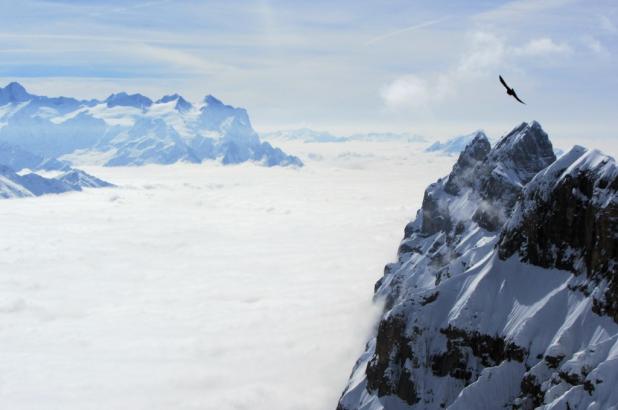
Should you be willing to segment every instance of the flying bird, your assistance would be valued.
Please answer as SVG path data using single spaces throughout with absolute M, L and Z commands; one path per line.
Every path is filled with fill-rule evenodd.
M 513 97 L 518 101 L 523 104 L 525 104 L 517 95 L 514 89 L 508 86 L 504 79 L 503 79 L 501 75 L 499 75 L 500 82 L 501 82 L 506 89 L 507 90 L 507 94 Z

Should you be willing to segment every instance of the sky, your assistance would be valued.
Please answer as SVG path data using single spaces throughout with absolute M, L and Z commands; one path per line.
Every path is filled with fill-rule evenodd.
M 538 120 L 551 135 L 578 142 L 592 139 L 614 144 L 618 135 L 617 101 L 618 83 L 618 4 L 613 0 L 424 1 L 280 1 L 276 0 L 222 1 L 174 1 L 170 0 L 110 1 L 0 0 L 0 12 L 5 16 L 0 33 L 0 83 L 18 80 L 34 93 L 102 99 L 114 91 L 140 92 L 153 98 L 176 91 L 195 102 L 210 93 L 232 105 L 246 107 L 257 131 L 307 127 L 343 134 L 368 131 L 406 131 L 439 138 L 482 129 L 497 137 L 523 121 Z M 497 79 L 501 73 L 527 104 L 522 106 L 507 96 Z

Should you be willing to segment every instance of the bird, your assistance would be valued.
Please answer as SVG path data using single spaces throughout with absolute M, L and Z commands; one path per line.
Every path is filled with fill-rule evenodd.
M 516 100 L 525 105 L 525 101 L 524 103 L 517 95 L 514 89 L 510 87 L 509 87 L 501 75 L 499 75 L 499 77 L 500 81 L 507 91 L 507 94 L 515 98 Z

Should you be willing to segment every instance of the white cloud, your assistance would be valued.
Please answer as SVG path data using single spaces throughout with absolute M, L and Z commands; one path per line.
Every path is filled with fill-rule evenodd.
M 426 79 L 413 74 L 409 74 L 395 79 L 380 89 L 380 94 L 388 108 L 394 109 L 411 108 L 421 108 L 434 103 L 442 101 L 450 95 L 452 78 L 448 75 L 443 74 Z
M 475 31 L 467 35 L 467 45 L 457 62 L 442 72 L 428 77 L 424 77 L 411 73 L 397 78 L 382 88 L 381 95 L 387 108 L 409 108 L 426 107 L 456 97 L 460 94 L 461 89 L 493 75 L 497 76 L 498 72 L 508 70 L 515 66 L 520 68 L 523 61 L 532 57 L 570 55 L 574 50 L 566 43 L 558 43 L 547 37 L 541 37 L 530 41 L 520 46 L 509 45 L 504 37 L 488 31 Z
M 495 22 L 499 20 L 511 22 L 518 19 L 528 18 L 531 15 L 538 14 L 553 9 L 563 7 L 578 0 L 514 0 L 482 13 L 476 16 L 478 19 L 488 21 Z
M 42 399 L 51 407 L 64 409 L 199 410 L 310 410 L 333 409 L 378 312 L 371 305 L 372 288 L 386 262 L 393 259 L 402 228 L 420 204 L 425 186 L 453 166 L 451 157 L 411 161 L 420 154 L 409 144 L 359 144 L 302 144 L 304 149 L 322 154 L 326 160 L 312 163 L 304 170 L 260 167 L 248 164 L 228 168 L 211 164 L 90 169 L 94 174 L 118 184 L 120 188 L 1 202 L 0 224 L 12 233 L 0 237 L 2 284 L 0 291 L 0 317 L 3 330 L 0 334 L 2 381 L 1 400 L 3 409 L 38 409 Z M 334 160 L 340 153 L 352 151 L 364 156 L 359 160 Z
M 387 107 L 393 109 L 427 107 L 433 104 L 441 102 L 456 95 L 459 84 L 463 82 L 468 82 L 472 79 L 485 76 L 492 70 L 501 65 L 505 57 L 506 48 L 502 39 L 492 33 L 484 32 L 474 32 L 468 36 L 468 45 L 467 50 L 460 58 L 457 64 L 445 71 L 425 78 L 414 74 L 407 74 L 395 79 L 383 87 L 380 93 Z
M 427 99 L 430 95 L 429 91 L 429 87 L 426 81 L 419 77 L 414 75 L 405 75 L 407 76 L 400 77 L 383 87 L 380 94 L 388 107 L 395 108 L 405 106 L 415 106 L 425 103 Z
M 574 50 L 566 43 L 557 43 L 549 37 L 543 37 L 531 40 L 523 46 L 514 49 L 515 53 L 522 56 L 545 56 L 550 55 L 569 54 Z
M 618 33 L 618 29 L 611 19 L 610 18 L 602 15 L 603 16 L 599 16 L 600 22 L 600 27 L 607 32 L 611 34 L 615 34 Z
M 502 63 L 505 57 L 506 47 L 504 40 L 493 33 L 480 31 L 469 34 L 469 45 L 467 50 L 462 56 L 455 70 L 461 75 L 468 76 L 486 72 Z
M 589 37 L 584 38 L 584 44 L 587 48 L 593 52 L 598 55 L 605 56 L 609 55 L 609 52 L 607 48 L 597 39 L 591 36 L 587 36 Z

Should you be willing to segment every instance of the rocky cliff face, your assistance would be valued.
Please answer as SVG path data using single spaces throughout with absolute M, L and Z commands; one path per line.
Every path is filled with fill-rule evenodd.
M 386 266 L 384 275 L 376 285 L 376 297 L 385 299 L 385 310 L 376 333 L 355 366 L 337 409 L 424 409 L 569 408 L 587 408 L 591 404 L 605 408 L 618 404 L 618 395 L 611 387 L 618 377 L 617 269 L 618 219 L 617 173 L 614 159 L 577 147 L 556 161 L 549 138 L 538 123 L 522 124 L 503 137 L 492 149 L 484 134 L 479 133 L 460 155 L 450 175 L 429 186 L 416 219 L 406 226 L 397 261 Z
M 578 287 L 584 294 L 592 292 L 594 288 L 603 283 L 606 288 L 603 294 L 594 294 L 593 307 L 596 313 L 610 315 L 618 324 L 618 281 L 616 275 L 618 268 L 618 170 L 613 159 L 595 151 L 589 151 L 577 146 L 573 150 L 539 174 L 526 188 L 513 217 L 502 232 L 498 250 L 500 258 L 507 259 L 516 253 L 523 261 L 547 268 L 556 268 L 572 272 L 576 275 L 585 274 L 587 279 Z

